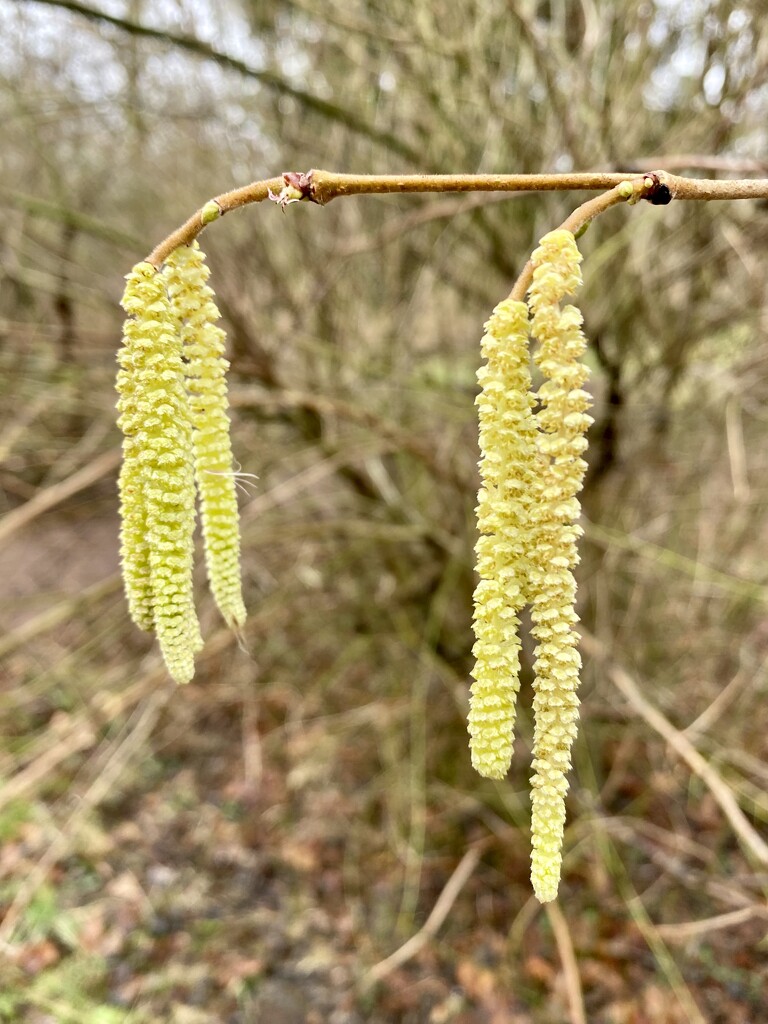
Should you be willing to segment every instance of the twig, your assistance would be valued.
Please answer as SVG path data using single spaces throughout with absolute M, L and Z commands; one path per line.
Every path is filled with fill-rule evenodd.
M 632 181 L 626 178 L 616 186 L 603 194 L 580 205 L 560 226 L 561 230 L 571 231 L 574 235 L 586 229 L 593 219 L 613 206 L 637 197 L 641 197 L 644 191 L 650 191 L 645 186 L 645 182 L 652 179 L 642 176 Z M 533 258 L 529 258 L 515 283 L 509 297 L 513 301 L 524 301 L 533 276 Z
M 602 191 L 618 185 L 632 175 L 625 173 L 592 172 L 551 174 L 429 174 L 380 175 L 361 175 L 313 169 L 306 174 L 309 185 L 307 199 L 324 206 L 336 197 L 369 194 L 389 194 L 486 192 L 555 191 L 581 190 Z
M 120 464 L 121 453 L 119 449 L 106 452 L 64 480 L 41 491 L 23 505 L 9 513 L 0 521 L 0 542 L 5 541 L 11 534 L 37 517 L 68 498 L 92 485 L 116 468 Z
M 656 931 L 667 942 L 683 942 L 700 935 L 710 936 L 713 931 L 732 927 L 743 924 L 753 919 L 768 919 L 768 908 L 761 905 L 754 905 L 700 920 L 670 924 L 656 925 Z
M 175 248 L 192 242 L 208 223 L 231 210 L 270 198 L 279 200 L 281 206 L 302 200 L 324 205 L 341 196 L 379 194 L 492 192 L 603 191 L 606 207 L 599 204 L 586 220 L 627 197 L 619 194 L 608 201 L 615 188 L 630 180 L 654 179 L 655 187 L 667 190 L 669 197 L 682 200 L 768 199 L 768 179 L 721 180 L 684 178 L 661 170 L 639 173 L 593 172 L 558 174 L 487 174 L 483 175 L 447 174 L 360 175 L 313 169 L 306 172 L 284 172 L 281 177 L 261 180 L 212 198 L 147 256 L 147 261 L 158 268 Z M 646 190 L 649 194 L 636 198 L 652 198 L 652 190 Z
M 571 1024 L 587 1024 L 587 1020 L 577 960 L 567 922 L 557 901 L 546 904 L 546 911 L 552 928 L 563 969 L 568 1000 Z
M 368 989 L 387 975 L 415 956 L 439 930 L 459 894 L 479 862 L 482 850 L 479 844 L 466 852 L 444 887 L 424 925 L 398 949 L 384 960 L 375 965 L 367 972 L 362 981 L 362 989 Z
M 688 739 L 642 696 L 635 682 L 624 669 L 608 660 L 608 653 L 602 644 L 595 638 L 582 630 L 581 645 L 590 655 L 603 662 L 607 675 L 632 706 L 686 763 L 707 787 L 744 846 L 761 865 L 768 865 L 768 846 L 749 822 L 739 806 L 731 790 L 716 771 L 693 746 Z

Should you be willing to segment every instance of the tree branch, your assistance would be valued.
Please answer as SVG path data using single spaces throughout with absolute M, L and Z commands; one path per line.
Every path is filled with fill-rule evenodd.
M 244 76 L 255 80 L 278 94 L 295 99 L 304 107 L 345 126 L 354 132 L 386 148 L 418 166 L 423 164 L 423 155 L 394 134 L 374 128 L 349 110 L 291 85 L 274 72 L 255 68 L 241 60 L 219 50 L 191 35 L 179 34 L 145 25 L 96 10 L 77 0 L 27 0 L 27 2 L 43 4 L 63 9 L 88 20 L 108 25 L 133 35 L 160 41 L 213 61 L 221 66 L 237 72 Z
M 192 242 L 208 223 L 233 209 L 269 198 L 277 201 L 283 207 L 302 200 L 324 205 L 336 197 L 369 194 L 456 193 L 475 192 L 608 191 L 580 206 L 561 226 L 576 233 L 601 212 L 622 201 L 633 203 L 643 198 L 658 206 L 674 199 L 686 200 L 768 199 L 768 179 L 743 179 L 721 180 L 684 178 L 661 170 L 639 173 L 587 173 L 520 175 L 482 174 L 478 175 L 456 174 L 360 175 L 314 170 L 306 172 L 286 172 L 280 177 L 258 181 L 216 197 L 208 202 L 150 253 L 146 260 L 158 268 L 175 248 Z

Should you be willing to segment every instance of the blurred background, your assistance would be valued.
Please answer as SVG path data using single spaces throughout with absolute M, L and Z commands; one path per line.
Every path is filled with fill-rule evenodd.
M 86 0 L 0 0 L 0 838 L 0 1021 L 67 1024 L 404 1022 L 442 1024 L 756 1022 L 765 1018 L 766 960 L 768 429 L 767 205 L 756 201 L 612 209 L 584 236 L 584 310 L 595 400 L 579 582 L 585 661 L 559 907 L 543 909 L 529 886 L 530 652 L 528 648 L 513 770 L 502 784 L 479 779 L 470 768 L 465 723 L 469 679 L 477 448 L 474 400 L 481 325 L 508 290 L 539 237 L 562 220 L 584 195 L 361 197 L 319 206 L 247 207 L 208 229 L 203 240 L 230 343 L 234 449 L 242 471 L 257 476 L 242 493 L 244 576 L 249 619 L 240 645 L 222 625 L 200 576 L 198 597 L 207 644 L 192 685 L 174 688 L 152 640 L 129 622 L 118 573 L 114 378 L 123 278 L 133 264 L 213 194 L 287 170 L 517 172 L 664 168 L 704 176 L 766 176 L 768 43 L 761 1 L 449 0 Z

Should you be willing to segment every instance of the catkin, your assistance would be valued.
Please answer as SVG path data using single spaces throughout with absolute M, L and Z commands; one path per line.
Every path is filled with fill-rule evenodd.
M 527 599 L 530 504 L 536 469 L 536 426 L 533 418 L 528 348 L 528 312 L 525 303 L 506 300 L 497 306 L 486 326 L 481 349 L 486 362 L 477 373 L 481 390 L 478 398 L 481 488 L 478 497 L 477 515 L 479 538 L 476 545 L 478 581 L 474 597 L 475 659 L 469 717 L 470 748 L 473 766 L 485 777 L 502 778 L 509 769 L 512 754 L 516 699 L 519 688 L 519 614 Z
M 141 369 L 144 358 L 144 309 L 155 297 L 154 267 L 139 263 L 128 276 L 122 304 L 129 316 L 124 325 L 123 344 L 118 354 L 119 369 L 117 377 L 119 425 L 124 435 L 122 464 L 119 479 L 119 490 L 121 502 L 121 542 L 120 549 L 123 580 L 130 616 L 140 628 L 150 631 L 154 629 L 154 616 L 147 531 L 147 514 L 142 463 L 140 459 L 137 437 L 141 424 L 134 370 Z
M 164 272 L 170 298 L 171 308 L 181 340 L 186 361 L 186 385 L 188 390 L 195 475 L 200 500 L 202 528 L 209 583 L 216 602 L 224 618 L 230 626 L 237 627 L 244 623 L 246 615 L 241 589 L 239 519 L 229 427 L 226 373 L 229 364 L 224 357 L 225 334 L 217 325 L 220 314 L 213 300 L 214 294 L 206 282 L 210 272 L 204 261 L 204 255 L 195 240 L 192 246 L 179 246 L 168 259 Z
M 576 542 L 581 530 L 576 521 L 581 511 L 578 497 L 587 463 L 582 458 L 587 446 L 585 434 L 593 419 L 586 413 L 591 397 L 582 387 L 589 373 L 581 358 L 586 347 L 580 312 L 572 305 L 559 306 L 562 300 L 581 285 L 580 256 L 573 234 L 560 229 L 545 236 L 533 254 L 533 280 L 529 295 L 532 333 L 540 346 L 534 358 L 545 379 L 538 392 L 540 407 L 536 415 L 543 463 L 535 484 L 535 542 L 530 553 L 533 633 L 536 640 L 534 671 L 534 732 L 532 792 L 532 884 L 541 903 L 556 898 L 560 875 L 570 752 L 577 728 L 580 659 L 574 627 L 576 587 L 573 570 L 578 561 Z
M 534 641 L 534 735 L 532 793 L 532 884 L 541 903 L 555 899 L 559 883 L 571 746 L 577 730 L 579 661 L 574 568 L 577 563 L 580 505 L 577 496 L 583 481 L 590 395 L 582 388 L 589 372 L 581 360 L 586 345 L 578 309 L 560 303 L 581 284 L 580 255 L 573 234 L 560 229 L 545 236 L 532 256 L 533 276 L 527 304 L 509 299 L 496 306 L 481 344 L 485 363 L 478 372 L 481 486 L 477 509 L 479 538 L 476 546 L 478 581 L 475 593 L 475 659 L 468 720 L 473 764 L 482 775 L 501 779 L 510 767 L 520 667 L 519 615 L 530 603 Z M 532 396 L 528 348 L 529 334 L 540 344 L 534 358 L 543 379 L 536 396 Z
M 241 589 L 239 524 L 229 427 L 223 331 L 215 324 L 220 316 L 206 282 L 209 273 L 197 242 L 171 253 L 162 274 L 149 262 L 140 263 L 129 273 L 122 304 L 127 314 L 117 376 L 119 424 L 124 434 L 124 457 L 119 484 L 121 503 L 121 560 L 130 613 L 139 627 L 156 632 L 169 671 L 177 682 L 189 682 L 194 672 L 194 655 L 203 645 L 193 601 L 192 581 L 196 491 L 200 496 L 204 546 L 210 585 L 220 611 L 233 629 L 242 626 L 246 616 Z M 204 223 L 213 218 L 209 203 L 204 210 Z
M 118 379 L 120 425 L 125 435 L 124 464 L 120 482 L 122 505 L 122 562 L 129 607 L 139 626 L 155 629 L 169 672 L 178 682 L 189 682 L 194 672 L 194 654 L 202 645 L 192 592 L 194 509 L 194 479 L 191 456 L 191 427 L 181 354 L 181 343 L 173 323 L 163 278 L 149 263 L 139 263 L 128 276 L 123 305 L 128 317 L 125 324 Z

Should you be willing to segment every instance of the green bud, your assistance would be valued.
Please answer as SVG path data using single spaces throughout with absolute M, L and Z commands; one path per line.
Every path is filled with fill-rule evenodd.
M 222 216 L 223 212 L 220 206 L 215 200 L 211 199 L 201 208 L 201 221 L 203 225 L 207 225 Z

